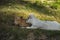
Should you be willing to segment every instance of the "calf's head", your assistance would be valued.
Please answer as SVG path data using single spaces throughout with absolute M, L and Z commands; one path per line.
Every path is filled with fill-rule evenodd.
M 24 27 L 31 26 L 31 24 L 30 23 L 26 23 L 26 19 L 25 19 L 22 17 L 16 17 L 14 23 L 16 24 L 14 25 L 19 25 L 20 27 Z
M 31 25 L 34 20 L 35 16 L 32 14 L 30 14 L 26 22 L 29 23 L 31 23 Z

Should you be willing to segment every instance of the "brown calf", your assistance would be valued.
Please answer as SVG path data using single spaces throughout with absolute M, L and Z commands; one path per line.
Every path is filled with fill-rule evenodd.
M 30 23 L 26 23 L 26 19 L 23 19 L 23 17 L 15 17 L 14 25 L 15 23 L 15 25 L 19 25 L 21 27 L 27 27 L 32 25 Z

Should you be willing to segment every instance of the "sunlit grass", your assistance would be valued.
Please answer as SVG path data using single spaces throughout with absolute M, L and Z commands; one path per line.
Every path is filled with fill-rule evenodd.
M 44 14 L 41 12 L 39 12 L 36 10 L 28 7 L 28 9 L 26 6 L 18 4 L 14 4 L 10 6 L 1 6 L 0 11 L 3 12 L 7 12 L 5 13 L 9 14 L 9 12 L 17 13 L 18 16 L 23 16 L 24 18 L 28 18 L 28 17 L 30 13 L 34 13 L 34 14 L 38 19 L 43 20 L 47 20 L 56 21 L 60 22 L 60 19 L 59 21 L 60 18 L 58 18 L 56 17 L 58 16 L 54 17 L 56 16 L 51 14 L 52 16 Z

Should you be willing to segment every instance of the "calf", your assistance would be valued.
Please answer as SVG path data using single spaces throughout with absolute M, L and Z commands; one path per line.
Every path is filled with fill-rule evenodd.
M 37 19 L 34 15 L 30 14 L 27 21 L 25 22 L 33 24 L 31 25 L 33 26 L 27 28 L 39 28 L 49 30 L 60 30 L 60 24 L 58 22 L 54 21 L 44 21 Z
M 26 19 L 25 19 L 22 17 L 15 17 L 15 19 L 14 24 L 18 26 L 23 27 L 31 26 L 31 24 L 30 23 L 26 23 Z

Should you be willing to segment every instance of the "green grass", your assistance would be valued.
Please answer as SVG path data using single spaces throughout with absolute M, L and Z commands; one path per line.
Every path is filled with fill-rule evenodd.
M 34 3 L 32 3 L 28 1 L 22 1 L 21 3 L 17 3 L 13 4 L 5 5 L 0 6 L 0 10 L 1 12 L 5 12 L 9 14 L 10 12 L 17 13 L 17 14 L 20 13 L 20 15 L 25 16 L 23 17 L 28 17 L 29 13 L 34 13 L 34 14 L 38 19 L 45 20 L 57 21 L 60 22 L 60 16 L 59 12 L 60 14 L 59 10 L 56 10 L 55 12 L 55 10 L 48 7 L 44 6 L 45 5 L 40 3 L 38 6 L 38 2 Z M 23 15 L 23 14 L 24 14 L 25 15 Z
M 4 40 L 4 38 L 6 38 L 6 40 L 26 40 L 27 39 L 27 35 L 29 35 L 30 32 L 32 32 L 35 35 L 35 37 L 39 37 L 42 34 L 48 36 L 50 38 L 58 35 L 60 36 L 60 31 L 42 30 L 42 29 L 23 29 L 19 27 L 12 24 L 14 24 L 14 16 L 23 16 L 24 18 L 28 18 L 28 17 L 30 13 L 34 13 L 35 16 L 39 19 L 41 20 L 51 20 L 51 21 L 57 21 L 57 22 L 60 22 L 60 11 L 59 8 L 60 8 L 60 6 L 58 6 L 58 9 L 53 9 L 49 7 L 46 7 L 46 5 L 36 1 L 22 1 L 20 2 L 21 1 L 13 2 L 9 4 L 9 3 L 3 5 L 0 5 L 0 31 L 1 33 L 0 34 L 1 34 L 1 39 Z M 10 37 L 13 37 L 10 39 Z M 2 34 L 2 33 L 4 33 Z M 5 36 L 7 36 L 5 37 Z M 2 35 L 3 35 L 3 36 Z
M 9 14 L 10 12 L 19 13 L 21 14 L 23 13 L 23 14 L 26 14 L 27 17 L 29 15 L 29 13 L 34 13 L 34 15 L 36 15 L 36 17 L 43 20 L 54 20 L 59 22 L 59 20 L 56 19 L 57 17 L 59 18 L 59 14 L 57 13 L 57 14 L 54 13 L 52 14 L 51 13 L 48 13 L 48 14 L 47 13 L 43 13 L 39 11 L 39 12 L 36 9 L 32 9 L 28 7 L 17 5 L 15 7 L 14 6 L 9 8 L 9 7 L 3 7 L 3 8 L 1 8 L 1 12 L 5 12 Z M 45 10 L 45 9 L 44 9 Z M 45 12 L 46 12 L 46 11 Z

